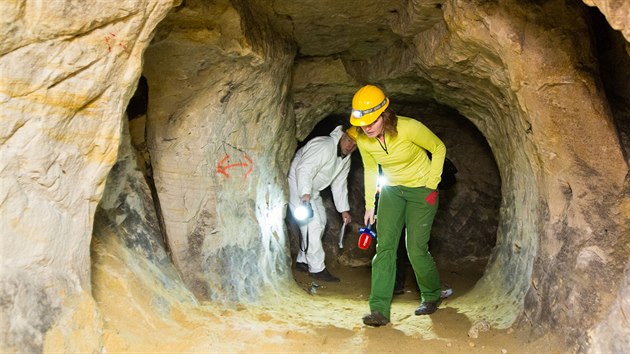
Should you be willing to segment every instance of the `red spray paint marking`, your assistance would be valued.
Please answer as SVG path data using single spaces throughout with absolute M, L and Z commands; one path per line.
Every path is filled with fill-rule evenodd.
M 253 162 L 251 158 L 246 154 L 243 156 L 246 162 L 241 162 L 229 164 L 224 164 L 229 161 L 230 155 L 226 154 L 224 158 L 217 164 L 217 172 L 229 178 L 231 177 L 228 171 L 230 168 L 241 167 L 247 168 L 244 177 L 245 181 L 253 169 Z
M 111 52 L 113 47 L 116 46 L 123 48 L 126 51 L 128 51 L 128 48 L 126 44 L 122 43 L 117 43 L 116 45 L 116 39 L 117 37 L 115 33 L 109 32 L 109 34 L 108 35 L 104 37 L 105 42 L 108 48 L 108 52 Z

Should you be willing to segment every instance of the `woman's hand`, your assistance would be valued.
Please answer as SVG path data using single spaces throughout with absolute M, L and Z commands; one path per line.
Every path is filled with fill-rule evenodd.
M 374 209 L 369 209 L 365 211 L 364 220 L 364 224 L 370 226 L 375 223 Z

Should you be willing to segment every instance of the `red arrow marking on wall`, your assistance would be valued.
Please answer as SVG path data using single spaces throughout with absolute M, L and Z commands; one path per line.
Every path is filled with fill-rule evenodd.
M 244 178 L 246 180 L 249 174 L 252 172 L 253 168 L 253 162 L 249 156 L 245 154 L 244 157 L 249 163 L 250 164 L 249 168 L 246 172 Z
M 224 165 L 229 159 L 231 155 L 226 155 L 217 165 L 217 172 L 224 175 L 228 178 L 231 177 L 228 171 L 230 168 L 239 167 L 248 167 L 244 177 L 246 180 L 248 175 L 252 172 L 253 168 L 253 162 L 248 155 L 243 155 L 247 162 L 242 162 Z

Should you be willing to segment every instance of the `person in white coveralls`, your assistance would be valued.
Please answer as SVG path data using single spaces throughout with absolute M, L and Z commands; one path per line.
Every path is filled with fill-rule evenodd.
M 301 232 L 300 249 L 297 256 L 296 268 L 301 271 L 308 272 L 311 277 L 318 280 L 337 283 L 340 279 L 331 274 L 325 267 L 325 254 L 322 243 L 322 238 L 326 222 L 326 212 L 319 192 L 330 185 L 336 209 L 341 215 L 343 222 L 350 223 L 351 219 L 348 198 L 347 178 L 351 162 L 351 154 L 356 148 L 356 128 L 352 127 L 344 132 L 342 126 L 338 126 L 327 136 L 322 136 L 314 138 L 303 147 L 297 151 L 290 168 L 288 177 L 289 191 L 289 208 L 294 216 L 298 207 L 311 203 L 312 217 L 301 221 L 296 219 Z

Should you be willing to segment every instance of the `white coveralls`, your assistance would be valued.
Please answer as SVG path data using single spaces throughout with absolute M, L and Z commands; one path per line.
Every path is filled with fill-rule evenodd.
M 336 209 L 339 213 L 350 210 L 348 201 L 347 178 L 349 172 L 351 159 L 350 154 L 344 158 L 337 155 L 339 141 L 343 133 L 342 126 L 338 126 L 327 136 L 315 137 L 297 152 L 292 162 L 288 175 L 289 193 L 289 206 L 292 213 L 301 203 L 301 196 L 311 194 L 311 204 L 313 211 L 313 218 L 301 222 L 297 220 L 302 237 L 297 258 L 297 262 L 308 264 L 310 273 L 319 273 L 325 268 L 325 255 L 322 244 L 322 238 L 326 222 L 326 212 L 319 192 L 330 185 Z

